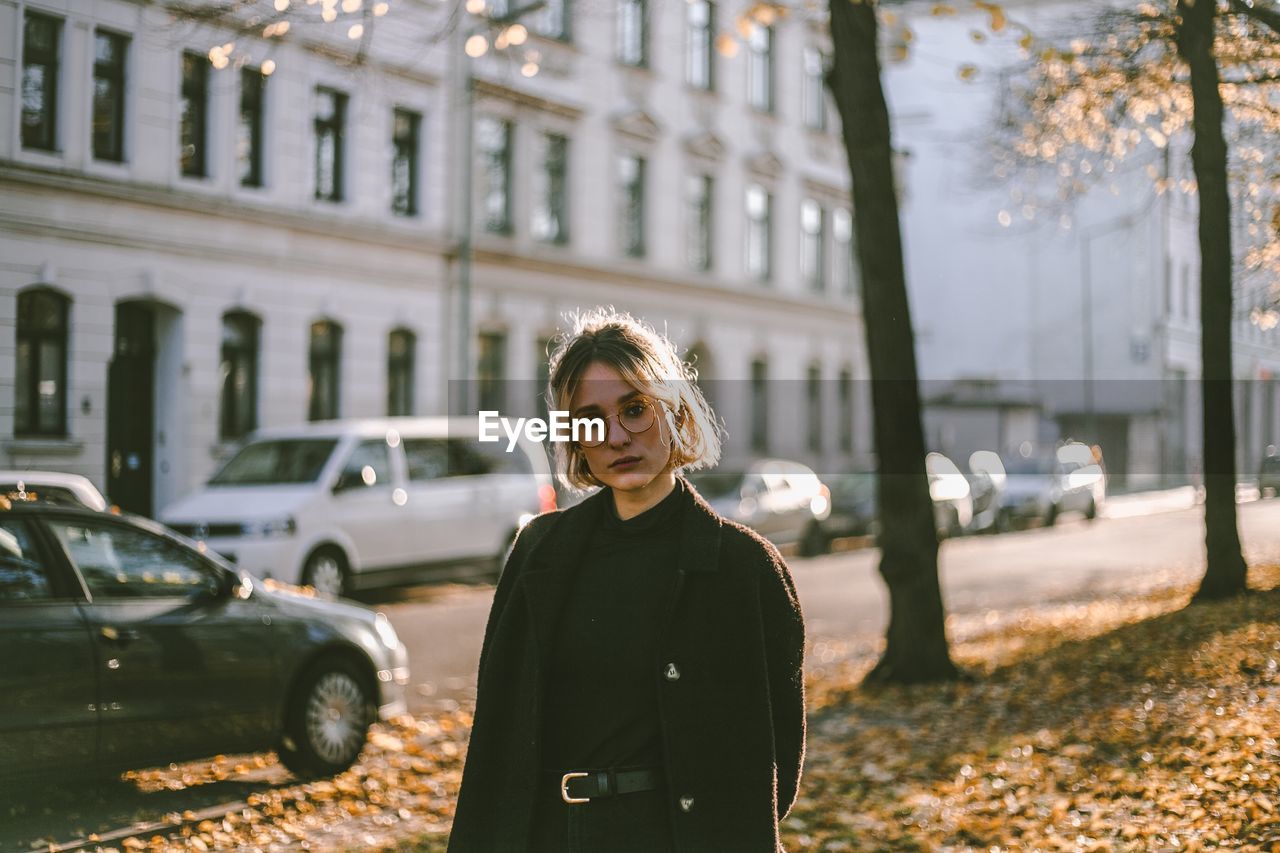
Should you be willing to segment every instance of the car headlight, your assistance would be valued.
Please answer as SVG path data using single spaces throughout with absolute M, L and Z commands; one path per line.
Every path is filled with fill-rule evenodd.
M 242 525 L 242 535 L 249 537 L 259 537 L 268 538 L 278 536 L 286 536 L 296 534 L 296 520 L 291 517 L 263 521 L 249 522 Z
M 397 649 L 400 643 L 398 636 L 394 628 L 384 614 L 380 612 L 375 615 L 374 627 L 379 638 L 386 648 L 393 651 Z

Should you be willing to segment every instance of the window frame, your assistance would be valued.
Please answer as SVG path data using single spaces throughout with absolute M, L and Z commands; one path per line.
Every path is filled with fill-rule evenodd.
M 755 281 L 766 283 L 771 282 L 773 275 L 773 194 L 762 184 L 753 181 L 746 188 L 745 210 L 747 223 L 747 238 L 744 242 L 746 253 L 744 266 L 747 275 Z M 753 215 L 752 196 L 755 191 L 762 195 L 763 205 L 760 216 Z M 758 269 L 753 262 L 754 253 L 753 249 L 758 244 L 762 264 Z
M 618 236 L 621 253 L 625 258 L 642 259 L 647 256 L 646 201 L 647 162 L 645 157 L 631 152 L 623 152 L 618 156 L 617 165 L 619 172 Z M 627 162 L 635 163 L 634 178 L 628 179 L 623 171 Z
M 714 201 L 715 179 L 711 174 L 704 172 L 692 172 L 686 176 L 685 208 L 686 212 L 686 262 L 690 269 L 700 272 L 711 272 L 714 268 L 715 255 L 714 246 Z
M 747 94 L 748 105 L 757 112 L 774 116 L 776 109 L 776 77 L 775 66 L 776 34 L 774 26 L 755 23 L 746 41 L 748 57 L 747 68 L 748 77 Z M 762 46 L 757 45 L 756 36 L 762 33 L 764 41 Z
M 392 115 L 391 212 L 399 216 L 413 218 L 420 214 L 421 129 L 423 116 L 421 112 L 402 107 L 394 107 Z M 397 189 L 397 171 L 401 163 L 405 163 L 407 185 L 402 198 Z M 406 124 L 402 133 L 402 118 Z
M 821 364 L 815 362 L 808 366 L 806 372 L 806 402 L 808 426 L 807 444 L 810 451 L 816 453 L 821 453 L 822 449 L 823 421 L 823 410 Z
M 341 415 L 341 377 L 343 326 L 332 319 L 319 319 L 311 323 L 308 344 L 308 422 L 338 419 Z M 317 368 L 327 368 L 329 384 L 327 396 L 331 404 L 330 411 L 321 411 L 321 398 L 317 391 Z M 317 347 L 317 331 L 326 330 L 332 343 L 327 349 Z
M 17 295 L 17 313 L 15 319 L 15 360 L 14 437 L 65 438 L 68 434 L 67 391 L 70 341 L 70 312 L 72 301 L 70 297 L 50 287 L 38 285 L 21 290 Z M 45 372 L 42 368 L 42 344 L 52 340 L 57 346 L 55 410 L 57 423 L 46 427 L 41 426 L 39 385 Z M 57 328 L 49 330 L 24 329 L 24 313 L 28 314 L 27 323 L 33 326 L 35 307 L 30 303 L 41 298 L 52 299 L 57 307 Z M 27 382 L 28 407 L 26 420 L 21 419 L 17 405 L 18 365 L 23 343 L 27 344 L 28 361 Z
M 476 124 L 490 123 L 493 128 L 501 130 L 501 145 L 497 147 L 476 146 L 476 151 L 483 157 L 480 175 L 483 179 L 480 208 L 485 216 L 483 226 L 486 233 L 510 236 L 514 229 L 513 200 L 513 147 L 515 126 L 512 120 L 493 115 L 479 115 Z M 496 197 L 491 178 L 500 173 L 502 178 L 501 197 L 501 218 L 496 218 L 490 208 L 490 201 Z M 483 135 L 479 135 L 483 143 Z
M 841 368 L 838 379 L 838 445 L 841 452 L 849 453 L 853 452 L 853 412 L 854 402 L 852 369 L 846 366 Z
M 532 231 L 535 239 L 546 244 L 564 246 L 570 242 L 569 216 L 570 194 L 570 141 L 566 134 L 553 131 L 546 131 L 541 134 L 542 154 L 539 173 L 541 182 L 536 202 Z M 543 217 L 544 225 L 539 226 L 539 216 Z M 544 229 L 546 233 L 538 233 Z
M 187 50 L 182 52 L 180 77 L 178 137 L 179 145 L 179 169 L 182 176 L 190 178 L 210 178 L 209 161 L 209 62 L 206 57 L 194 51 Z M 194 151 L 190 158 L 185 155 L 186 139 L 189 134 L 194 141 Z
M 128 64 L 133 40 L 126 34 L 99 27 L 94 30 L 93 90 L 91 96 L 91 150 L 95 160 L 116 163 L 126 162 L 125 133 Z M 110 118 L 109 147 L 107 151 L 100 150 L 98 85 L 100 80 L 113 87 L 114 98 Z M 111 42 L 117 52 L 115 63 L 111 65 L 104 64 L 98 57 L 98 40 L 104 38 Z
M 507 396 L 504 388 L 508 339 L 506 331 L 497 329 L 481 330 L 476 336 L 476 392 L 477 410 L 503 411 Z
M 387 416 L 409 416 L 414 414 L 416 369 L 417 335 L 409 328 L 399 327 L 389 331 L 387 340 Z M 403 352 L 397 353 L 397 341 L 403 341 Z
M 715 30 L 717 18 L 715 0 L 692 0 L 688 4 L 685 20 L 686 25 L 685 76 L 686 84 L 700 91 L 715 92 L 717 88 L 716 72 Z M 701 23 L 695 22 L 695 13 L 704 6 L 706 10 L 706 20 Z
M 763 454 L 768 452 L 769 438 L 768 359 L 759 355 L 750 362 L 750 447 L 753 452 Z
M 829 125 L 825 86 L 825 74 L 830 60 L 826 51 L 814 45 L 809 45 L 804 48 L 803 59 L 803 71 L 802 118 L 804 126 L 811 131 L 825 132 Z
M 840 292 L 846 296 L 856 296 L 858 292 L 858 281 L 857 260 L 854 254 L 855 236 L 853 213 L 851 209 L 842 205 L 834 208 L 831 213 L 832 252 L 833 260 L 833 282 Z M 847 224 L 847 239 L 841 239 L 840 233 L 845 227 L 838 224 L 842 218 Z
M 20 144 L 23 149 L 59 153 L 59 130 L 60 82 L 63 34 L 65 30 L 65 18 L 32 9 L 25 9 L 23 15 L 21 70 L 17 90 Z M 25 118 L 27 114 L 22 102 L 23 91 L 26 87 L 27 68 L 40 65 L 45 71 L 42 83 L 42 119 L 37 126 L 40 130 L 30 130 Z M 47 51 L 32 48 L 27 30 L 35 21 L 51 26 L 50 47 Z
M 240 187 L 260 189 L 265 186 L 264 152 L 266 103 L 268 82 L 268 76 L 263 74 L 260 67 L 244 66 L 241 70 L 239 81 L 240 85 L 239 111 L 237 121 L 237 156 Z M 240 150 L 243 135 L 248 128 L 247 154 L 242 156 Z M 248 169 L 244 169 L 247 161 Z
M 826 239 L 828 216 L 826 209 L 818 199 L 811 197 L 804 197 L 801 203 L 801 276 L 810 291 L 820 294 L 827 291 L 827 253 Z M 810 227 L 811 214 L 816 215 L 816 230 Z
M 545 7 L 538 16 L 534 23 L 533 31 L 541 37 L 567 44 L 571 44 L 573 40 L 572 10 L 573 0 L 548 0 Z
M 649 7 L 648 0 L 617 0 L 616 10 L 617 18 L 617 43 L 616 58 L 619 63 L 628 67 L 643 69 L 648 69 L 650 61 Z
M 315 88 L 317 103 L 314 118 L 314 143 L 315 147 L 314 174 L 314 196 L 317 201 L 339 204 L 346 200 L 345 183 L 345 144 L 347 111 L 349 97 L 347 93 L 335 88 L 321 85 Z M 322 162 L 325 151 L 324 141 L 332 137 L 331 188 L 326 193 L 322 186 Z M 324 98 L 330 99 L 331 113 L 326 116 L 321 114 L 319 107 Z
M 259 405 L 258 395 L 262 320 L 256 315 L 245 310 L 235 309 L 222 314 L 219 372 L 232 360 L 240 361 L 228 356 L 242 356 L 248 377 L 247 390 L 243 397 L 227 392 L 235 366 L 222 379 L 222 385 L 219 392 L 219 440 L 225 442 L 241 440 L 258 427 Z M 229 344 L 227 337 L 228 326 L 237 326 L 249 341 L 246 345 L 238 346 Z M 247 400 L 247 415 L 241 412 L 241 406 L 228 404 L 230 400 Z M 235 424 L 236 420 L 240 422 L 239 428 Z
M 193 561 L 194 567 L 210 581 L 220 583 L 225 582 L 227 570 L 209 560 L 206 556 L 192 550 L 170 536 L 143 526 L 131 524 L 104 513 L 85 516 L 52 515 L 43 519 L 46 535 L 80 586 L 89 604 L 108 604 L 142 600 L 151 601 L 190 601 L 209 589 L 208 585 L 193 588 L 189 595 L 172 594 L 151 596 L 138 595 L 124 596 L 101 595 L 92 585 L 57 531 L 57 526 L 79 525 L 96 527 L 101 530 L 123 531 L 128 535 L 136 535 L 160 541 L 166 549 Z

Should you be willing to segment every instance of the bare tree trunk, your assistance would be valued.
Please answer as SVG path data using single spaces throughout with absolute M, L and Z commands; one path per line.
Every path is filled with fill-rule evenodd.
M 878 498 L 881 520 L 881 574 L 889 588 L 891 612 L 885 653 L 868 677 L 869 682 L 912 683 L 956 678 L 957 671 L 949 655 L 937 565 L 938 544 L 924 463 L 925 450 L 912 326 L 907 295 L 891 149 L 889 115 L 881 85 L 875 5 L 855 0 L 830 0 L 834 61 L 828 80 L 842 121 L 844 141 L 852 177 L 858 261 L 863 285 L 863 304 L 872 387 L 873 431 L 879 467 Z
M 1235 442 L 1232 385 L 1232 264 L 1226 145 L 1223 133 L 1223 105 L 1214 50 L 1216 0 L 1177 0 L 1182 21 L 1178 33 L 1178 51 L 1190 67 L 1194 115 L 1193 165 L 1198 185 L 1201 264 L 1201 326 L 1206 545 L 1207 568 L 1194 600 L 1215 599 L 1246 592 L 1246 569 L 1238 533 L 1235 494 Z

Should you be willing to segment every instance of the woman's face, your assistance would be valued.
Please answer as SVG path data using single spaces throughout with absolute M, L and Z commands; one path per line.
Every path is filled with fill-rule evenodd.
M 597 480 L 618 492 L 642 493 L 648 489 L 661 488 L 661 476 L 668 470 L 672 454 L 669 433 L 661 405 L 655 401 L 650 401 L 653 411 L 653 423 L 648 429 L 637 433 L 628 432 L 621 423 L 627 413 L 633 414 L 639 401 L 646 399 L 636 388 L 626 382 L 615 368 L 601 362 L 592 362 L 586 369 L 570 402 L 571 418 L 605 418 L 605 441 L 596 447 L 581 447 L 591 472 Z

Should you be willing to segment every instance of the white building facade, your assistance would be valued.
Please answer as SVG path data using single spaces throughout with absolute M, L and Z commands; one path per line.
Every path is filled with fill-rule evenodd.
M 0 465 L 85 473 L 125 507 L 153 515 L 204 480 L 229 448 L 254 428 L 336 417 L 445 413 L 451 379 L 474 378 L 488 403 L 526 410 L 545 367 L 546 342 L 569 311 L 606 303 L 636 313 L 692 351 L 702 374 L 729 389 L 714 392 L 730 436 L 730 457 L 779 454 L 832 470 L 868 455 L 860 308 L 850 255 L 852 229 L 845 163 L 836 127 L 814 82 L 827 47 L 821 29 L 792 18 L 748 34 L 734 59 L 713 50 L 712 37 L 737 10 L 696 4 L 601 3 L 578 9 L 551 4 L 519 47 L 462 60 L 463 34 L 447 35 L 447 9 L 426 2 L 284 4 L 263 2 L 259 21 L 191 22 L 148 0 L 0 0 Z M 470 365 L 458 367 L 460 191 L 469 166 L 473 179 Z M 474 74 L 471 164 L 463 156 L 461 76 Z

